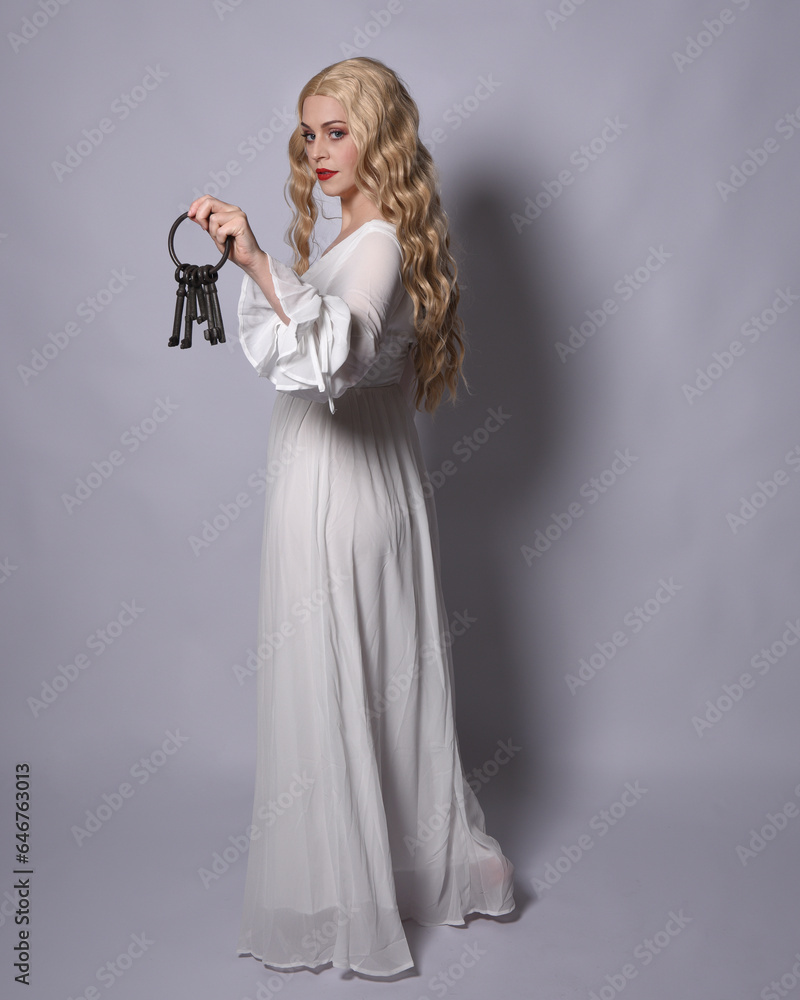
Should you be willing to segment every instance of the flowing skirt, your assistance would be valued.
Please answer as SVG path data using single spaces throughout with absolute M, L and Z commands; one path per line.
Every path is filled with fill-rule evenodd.
M 414 967 L 401 921 L 410 917 L 422 925 L 463 924 L 466 913 L 503 914 L 513 910 L 513 866 L 486 831 L 483 812 L 463 773 L 455 726 L 451 641 L 440 584 L 438 529 L 413 414 L 399 385 L 353 388 L 337 400 L 336 412 L 289 392 L 278 392 L 270 423 L 258 631 L 257 703 L 258 731 L 255 793 L 238 953 L 279 969 L 314 968 L 327 964 L 382 978 Z

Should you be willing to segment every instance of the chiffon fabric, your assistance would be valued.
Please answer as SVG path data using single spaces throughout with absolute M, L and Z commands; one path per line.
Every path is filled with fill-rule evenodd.
M 409 917 L 424 925 L 463 924 L 466 913 L 505 914 L 514 909 L 511 863 L 485 829 L 484 814 L 463 773 L 455 726 L 451 640 L 441 589 L 437 520 L 413 417 L 413 305 L 401 279 L 402 255 L 393 224 L 372 219 L 317 259 L 302 277 L 269 254 L 275 290 L 290 324 L 283 324 L 257 284 L 245 276 L 239 302 L 240 341 L 251 365 L 278 388 L 268 433 L 266 507 L 263 532 L 256 677 L 258 733 L 255 791 L 238 953 L 279 969 L 317 968 L 326 964 L 384 978 L 414 967 L 402 922 Z

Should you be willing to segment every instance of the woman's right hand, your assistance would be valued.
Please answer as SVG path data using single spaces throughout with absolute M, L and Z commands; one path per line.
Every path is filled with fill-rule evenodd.
M 259 246 L 251 229 L 246 215 L 242 209 L 237 206 L 225 203 L 206 194 L 192 202 L 188 210 L 188 217 L 197 223 L 212 236 L 220 252 L 224 252 L 226 241 L 229 236 L 233 237 L 228 259 L 240 267 L 247 273 L 251 273 L 266 256 Z

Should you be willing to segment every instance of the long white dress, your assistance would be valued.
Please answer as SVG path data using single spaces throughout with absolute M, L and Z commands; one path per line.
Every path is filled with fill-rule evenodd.
M 238 309 L 242 347 L 257 372 L 278 386 L 268 437 L 268 480 L 263 537 L 257 680 L 258 745 L 255 793 L 238 953 L 279 969 L 315 968 L 327 964 L 382 978 L 414 967 L 401 921 L 410 917 L 422 925 L 461 924 L 470 911 L 500 916 L 513 910 L 513 866 L 486 831 L 483 812 L 463 773 L 454 720 L 453 672 L 447 618 L 441 590 L 437 521 L 414 420 L 412 381 L 413 306 L 401 280 L 401 249 L 392 223 L 373 219 L 317 259 L 302 277 L 270 255 L 269 264 L 280 303 L 291 324 L 283 324 L 256 283 L 244 277 Z

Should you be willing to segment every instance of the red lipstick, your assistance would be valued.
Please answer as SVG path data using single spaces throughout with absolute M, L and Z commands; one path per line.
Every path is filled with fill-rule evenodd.
M 316 172 L 319 179 L 322 180 L 327 179 L 333 176 L 338 171 L 334 171 L 322 169 L 318 169 Z

